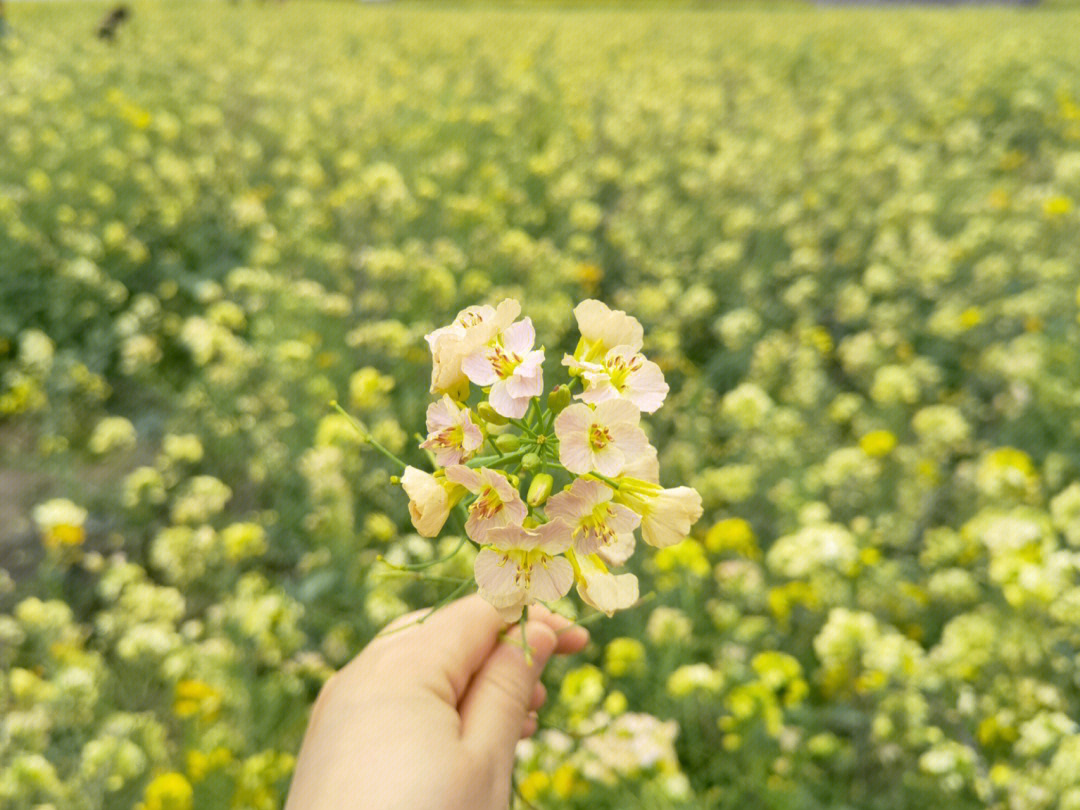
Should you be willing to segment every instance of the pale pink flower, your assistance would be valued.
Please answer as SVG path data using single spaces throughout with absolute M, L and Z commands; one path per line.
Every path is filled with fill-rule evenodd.
M 486 537 L 491 530 L 513 525 L 521 526 L 529 510 L 517 490 L 502 472 L 486 468 L 474 470 L 460 464 L 446 468 L 446 479 L 462 486 L 478 498 L 468 507 L 469 516 L 465 528 L 469 537 L 479 543 L 487 543 Z
M 610 573 L 596 555 L 577 558 L 578 568 L 577 586 L 579 594 L 584 602 L 609 616 L 613 615 L 615 611 L 631 607 L 639 599 L 639 586 L 637 578 L 630 573 L 615 575 Z
M 429 437 L 419 447 L 433 451 L 438 465 L 445 467 L 462 463 L 472 457 L 484 442 L 484 438 L 478 426 L 472 421 L 470 411 L 466 408 L 460 408 L 449 395 L 443 395 L 442 399 L 430 404 L 427 409 L 426 422 Z
M 408 466 L 401 477 L 401 483 L 410 500 L 408 508 L 413 525 L 421 536 L 430 538 L 438 535 L 446 521 L 451 507 L 456 503 L 457 499 L 451 497 L 452 484 L 414 467 Z
M 633 554 L 636 546 L 635 536 L 631 531 L 616 535 L 614 542 L 599 549 L 597 555 L 605 564 L 616 567 L 625 564 Z
M 641 517 L 642 540 L 653 546 L 663 548 L 680 542 L 688 536 L 691 528 L 703 513 L 701 495 L 692 488 L 684 486 L 666 489 L 654 483 L 634 479 L 620 478 L 619 487 L 614 496 L 615 501 L 630 508 Z
M 570 488 L 550 498 L 545 507 L 546 514 L 553 521 L 560 520 L 566 524 L 571 535 L 576 553 L 586 555 L 598 552 L 603 548 L 615 548 L 620 536 L 632 533 L 640 522 L 640 517 L 627 507 L 612 502 L 613 492 L 611 488 L 596 480 L 577 478 Z
M 548 602 L 556 600 L 566 595 L 574 581 L 573 567 L 567 559 L 558 555 L 567 550 L 570 543 L 566 529 L 551 522 L 533 529 L 511 526 L 489 530 L 486 540 L 487 545 L 479 552 L 474 563 L 474 572 L 480 595 L 495 607 L 504 621 L 513 622 L 519 619 L 524 607 L 537 601 Z
M 611 348 L 600 362 L 580 361 L 567 354 L 562 363 L 581 375 L 586 389 L 577 397 L 585 402 L 593 404 L 616 398 L 627 399 L 645 413 L 652 413 L 660 408 L 669 390 L 660 367 L 627 344 Z
M 495 308 L 485 305 L 468 307 L 460 311 L 453 322 L 448 326 L 437 329 L 425 336 L 432 352 L 433 364 L 430 390 L 432 394 L 449 393 L 461 401 L 468 395 L 468 379 L 462 369 L 462 362 L 466 357 L 491 341 L 493 337 L 512 323 L 520 313 L 520 304 L 512 299 L 505 299 Z
M 604 357 L 607 351 L 617 346 L 629 346 L 632 352 L 639 351 L 643 343 L 643 328 L 637 319 L 619 310 L 612 310 L 602 302 L 591 298 L 580 303 L 573 309 L 582 339 L 574 354 L 576 358 L 591 361 Z
M 544 356 L 544 350 L 533 350 L 535 332 L 530 318 L 524 318 L 499 331 L 486 345 L 478 348 L 462 360 L 462 370 L 472 383 L 485 387 L 490 386 L 489 401 L 493 409 L 501 415 L 510 418 L 521 418 L 526 414 L 530 399 L 543 393 L 542 367 Z
M 583 475 L 595 470 L 608 477 L 618 475 L 628 463 L 632 463 L 649 454 L 649 445 L 647 437 L 639 426 L 640 412 L 636 406 L 624 399 L 612 399 L 600 403 L 593 408 L 581 403 L 570 405 L 559 414 L 554 423 L 555 432 L 559 440 L 559 455 L 561 464 L 572 473 Z

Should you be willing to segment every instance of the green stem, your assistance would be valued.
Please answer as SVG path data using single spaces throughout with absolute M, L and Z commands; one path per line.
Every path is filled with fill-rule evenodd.
M 470 586 L 474 584 L 474 580 L 466 580 L 448 596 L 438 602 L 420 617 L 414 621 L 400 626 L 388 631 L 382 631 L 376 634 L 376 639 L 396 634 L 408 628 L 422 624 L 432 615 L 437 611 L 451 602 L 465 592 Z
M 383 576 L 389 577 L 391 576 L 412 577 L 419 581 L 459 585 L 472 580 L 465 578 L 449 577 L 425 574 L 420 571 L 402 570 L 394 569 L 383 574 Z
M 596 478 L 600 480 L 615 490 L 619 490 L 619 483 L 608 477 L 594 471 L 587 474 L 588 476 Z
M 518 460 L 531 450 L 531 446 L 500 456 L 486 456 L 473 458 L 464 465 L 470 468 L 486 467 L 490 467 L 494 465 Z
M 535 438 L 536 434 L 534 430 L 523 420 L 519 419 L 508 419 L 509 423 L 520 429 L 531 437 Z
M 467 539 L 463 532 L 461 540 L 450 553 L 443 557 L 438 559 L 421 563 L 407 564 L 397 565 L 389 562 L 381 554 L 377 558 L 378 561 L 383 563 L 394 570 L 411 572 L 420 571 L 438 564 L 449 561 L 458 553 L 465 544 Z
M 368 432 L 364 430 L 360 423 L 344 410 L 337 401 L 331 401 L 329 405 L 346 418 L 363 439 L 389 460 L 395 463 L 404 469 L 409 465 L 380 443 Z

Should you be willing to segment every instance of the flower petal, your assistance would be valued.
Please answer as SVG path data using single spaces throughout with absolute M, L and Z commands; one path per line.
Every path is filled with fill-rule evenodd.
M 573 569 L 569 561 L 563 557 L 548 557 L 533 565 L 531 574 L 530 595 L 541 601 L 547 602 L 554 601 L 564 596 L 569 592 L 574 580 Z
M 485 386 L 491 385 L 499 379 L 494 366 L 484 350 L 480 350 L 470 354 L 462 360 L 461 367 L 462 371 L 469 380 L 476 385 Z
M 519 595 L 521 590 L 515 583 L 515 576 L 518 570 L 518 566 L 504 555 L 494 550 L 485 548 L 478 553 L 474 563 L 474 575 L 479 588 L 492 596 L 502 597 Z

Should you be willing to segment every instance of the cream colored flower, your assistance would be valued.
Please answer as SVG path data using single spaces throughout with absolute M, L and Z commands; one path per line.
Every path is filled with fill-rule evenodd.
M 560 443 L 559 450 L 560 462 L 568 471 L 580 475 L 595 471 L 609 477 L 617 475 L 629 464 L 639 462 L 640 458 L 648 456 L 650 447 L 646 436 L 639 426 L 640 412 L 636 406 L 624 399 L 611 399 L 600 403 L 593 408 L 580 402 L 564 409 L 555 420 L 554 427 Z
M 433 451 L 437 463 L 444 467 L 462 463 L 472 457 L 483 443 L 484 438 L 478 426 L 472 421 L 470 411 L 466 408 L 459 407 L 449 395 L 444 395 L 442 399 L 428 405 L 426 421 L 429 436 L 419 447 Z
M 486 387 L 490 386 L 489 401 L 492 408 L 501 415 L 510 418 L 523 418 L 528 408 L 530 400 L 543 392 L 542 367 L 544 356 L 543 349 L 533 350 L 535 331 L 530 318 L 525 318 L 498 331 L 487 344 L 478 348 L 462 360 L 462 371 L 472 383 Z
M 645 413 L 652 413 L 660 408 L 669 390 L 660 367 L 628 344 L 612 347 L 598 362 L 579 361 L 571 355 L 564 356 L 563 365 L 570 366 L 571 372 L 580 373 L 586 390 L 577 396 L 583 401 L 592 404 L 615 398 L 627 399 Z
M 594 361 L 605 356 L 609 349 L 619 346 L 629 347 L 634 352 L 639 351 L 643 343 L 643 328 L 637 319 L 620 310 L 612 310 L 603 302 L 593 299 L 588 299 L 575 306 L 574 313 L 582 338 L 573 355 L 579 360 Z
M 438 535 L 448 517 L 450 509 L 457 499 L 452 499 L 444 478 L 442 482 L 433 475 L 409 466 L 401 477 L 401 484 L 410 499 L 409 510 L 413 525 L 421 536 L 432 538 Z
M 631 607 L 639 598 L 639 585 L 636 576 L 628 573 L 617 575 L 611 574 L 597 554 L 577 557 L 578 572 L 577 581 L 578 593 L 584 602 L 609 616 L 613 615 L 615 611 Z
M 551 497 L 545 508 L 546 515 L 553 521 L 560 520 L 568 527 L 576 553 L 586 556 L 606 548 L 615 548 L 619 543 L 620 536 L 630 534 L 640 524 L 640 517 L 627 507 L 612 502 L 613 490 L 599 481 L 577 478 L 569 489 Z
M 529 510 L 517 491 L 503 472 L 485 468 L 474 470 L 459 464 L 445 469 L 447 479 L 462 486 L 477 497 L 468 509 L 469 515 L 465 528 L 469 537 L 478 543 L 488 543 L 487 536 L 491 530 L 513 525 L 521 526 Z
M 512 622 L 519 620 L 524 607 L 537 601 L 548 602 L 559 599 L 568 592 L 574 581 L 573 569 L 568 559 L 558 556 L 570 546 L 569 532 L 566 527 L 550 522 L 533 529 L 511 526 L 489 530 L 486 539 L 489 544 L 478 553 L 474 566 L 474 572 L 480 595 L 495 607 L 505 621 Z
M 486 305 L 469 307 L 459 312 L 455 319 L 450 325 L 437 329 L 425 336 L 433 355 L 433 365 L 430 391 L 434 394 L 448 393 L 460 400 L 467 396 L 469 381 L 462 369 L 463 360 L 487 344 L 498 334 L 510 326 L 520 313 L 520 304 L 512 299 L 505 299 L 495 308 Z
M 703 512 L 701 496 L 694 488 L 683 486 L 666 489 L 656 484 L 635 479 L 621 478 L 613 500 L 628 507 L 641 517 L 642 539 L 651 546 L 662 548 L 676 544 L 687 537 L 693 524 L 700 518 Z

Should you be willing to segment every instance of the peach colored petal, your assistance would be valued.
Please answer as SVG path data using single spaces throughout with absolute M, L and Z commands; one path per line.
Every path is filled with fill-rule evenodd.
M 703 511 L 701 497 L 693 488 L 683 486 L 675 488 L 661 490 L 647 505 L 645 512 L 642 516 L 642 537 L 648 544 L 662 548 L 676 544 L 687 537 L 693 524 L 701 517 Z
M 493 364 L 484 351 L 477 351 L 470 354 L 462 360 L 461 367 L 462 371 L 469 380 L 476 385 L 487 386 L 491 385 L 499 379 Z
M 614 477 L 624 468 L 626 458 L 616 442 L 612 442 L 601 448 L 592 448 L 592 460 L 590 468 L 598 471 L 608 477 Z
M 409 465 L 400 479 L 403 487 L 410 499 L 409 508 L 411 521 L 419 534 L 425 537 L 437 537 L 448 517 L 450 505 L 447 490 L 431 475 Z
M 634 552 L 636 543 L 633 532 L 626 532 L 616 536 L 615 542 L 604 546 L 597 552 L 598 556 L 607 564 L 611 566 L 619 566 L 625 564 Z
M 497 380 L 491 387 L 488 400 L 491 406 L 498 414 L 511 419 L 518 419 L 523 418 L 528 409 L 530 396 L 516 398 L 511 395 L 508 389 L 507 380 Z
M 586 603 L 610 616 L 617 610 L 628 608 L 637 601 L 639 594 L 637 578 L 632 574 L 613 575 L 603 570 L 589 556 L 578 560 L 584 582 L 578 581 L 578 593 Z
M 604 303 L 594 299 L 588 299 L 578 304 L 574 311 L 581 336 L 590 343 L 601 345 L 605 351 L 610 348 L 619 345 L 632 345 L 636 350 L 641 348 L 643 340 L 643 330 L 641 324 L 634 318 L 619 310 L 612 310 Z
M 447 480 L 465 487 L 471 494 L 477 494 L 484 484 L 481 475 L 477 471 L 462 465 L 455 465 L 446 468 L 445 472 Z
M 572 586 L 574 578 L 573 569 L 568 560 L 562 557 L 547 557 L 532 566 L 529 594 L 536 599 L 545 602 L 554 601 L 566 595 Z
M 597 404 L 593 417 L 593 421 L 609 426 L 624 424 L 636 427 L 640 422 L 640 410 L 632 403 L 624 399 L 615 398 Z
M 557 417 L 554 424 L 556 435 L 559 440 L 560 463 L 569 471 L 576 474 L 584 474 L 590 471 L 592 461 L 587 432 L 591 423 L 592 412 L 587 405 L 575 404 L 567 407 Z
M 618 447 L 624 455 L 626 460 L 634 459 L 643 456 L 648 456 L 650 447 L 647 436 L 641 428 L 624 423 L 614 425 L 611 429 L 613 444 Z
M 502 344 L 508 351 L 518 355 L 522 355 L 532 350 L 535 339 L 535 331 L 530 318 L 526 317 L 520 321 L 513 323 L 504 330 L 501 335 Z
M 474 563 L 474 575 L 479 588 L 491 596 L 502 597 L 519 595 L 520 590 L 515 582 L 515 575 L 518 570 L 517 565 L 502 554 L 494 550 L 485 548 L 478 553 Z

